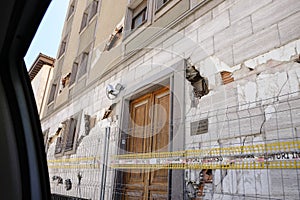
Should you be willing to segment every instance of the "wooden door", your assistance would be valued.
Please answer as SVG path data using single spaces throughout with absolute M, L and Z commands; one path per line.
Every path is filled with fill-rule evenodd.
M 131 124 L 130 127 L 130 135 L 127 139 L 127 151 L 130 153 L 144 153 L 151 152 L 168 151 L 169 137 L 169 107 L 170 97 L 168 88 L 164 88 L 141 97 L 131 102 L 130 107 Z M 168 170 L 156 170 L 152 171 L 141 169 L 136 169 L 134 170 L 129 170 L 124 176 L 124 186 L 125 192 L 124 199 L 155 200 L 159 200 L 168 199 Z

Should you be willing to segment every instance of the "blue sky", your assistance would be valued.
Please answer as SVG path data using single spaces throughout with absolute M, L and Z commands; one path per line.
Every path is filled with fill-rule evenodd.
M 42 21 L 26 55 L 24 59 L 28 70 L 35 60 L 39 53 L 42 53 L 55 58 L 59 45 L 61 37 L 62 30 L 65 19 L 66 14 L 69 0 L 52 0 L 52 1 Z

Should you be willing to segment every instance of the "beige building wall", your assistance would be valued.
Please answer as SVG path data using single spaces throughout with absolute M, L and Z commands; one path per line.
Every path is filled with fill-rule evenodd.
M 50 81 L 52 80 L 53 74 L 53 66 L 45 65 L 44 64 L 39 72 L 31 82 L 36 102 L 39 115 L 42 116 L 43 114 L 43 110 L 46 104 L 47 96 L 47 95 L 49 91 Z
M 77 118 L 77 127 L 75 136 L 76 146 L 74 152 L 59 155 L 55 154 L 57 141 L 51 140 L 47 153 L 50 179 L 55 176 L 73 180 L 73 188 L 67 191 L 63 185 L 51 180 L 51 189 L 53 193 L 90 199 L 99 199 L 102 193 L 105 199 L 113 199 L 118 181 L 117 170 L 112 167 L 114 156 L 119 153 L 124 136 L 129 130 L 125 120 L 129 118 L 129 102 L 143 93 L 151 91 L 160 86 L 169 86 L 174 100 L 172 107 L 174 112 L 173 121 L 175 125 L 171 151 L 204 150 L 251 145 L 269 144 L 292 141 L 298 144 L 300 120 L 299 114 L 299 77 L 300 32 L 297 25 L 300 11 L 299 0 L 263 0 L 256 4 L 251 0 L 232 0 L 190 1 L 182 0 L 175 3 L 162 14 L 158 16 L 153 13 L 152 20 L 144 24 L 137 30 L 129 31 L 120 44 L 108 51 L 103 53 L 104 44 L 102 41 L 109 37 L 110 30 L 102 30 L 100 25 L 109 27 L 101 17 L 101 12 L 109 13 L 110 8 L 118 10 L 112 4 L 120 1 L 103 1 L 99 5 L 100 19 L 97 20 L 93 37 L 77 34 L 75 41 L 70 40 L 73 46 L 69 51 L 81 51 L 80 41 L 97 41 L 91 47 L 88 63 L 88 73 L 71 87 L 66 87 L 62 93 L 57 95 L 54 106 L 46 106 L 47 113 L 42 120 L 42 130 L 49 130 L 49 137 L 55 138 L 60 123 L 72 118 Z M 218 164 L 221 168 L 214 168 L 212 184 L 208 184 L 204 199 L 231 199 L 237 196 L 242 199 L 252 199 L 258 197 L 265 200 L 274 199 L 295 199 L 299 198 L 298 170 L 294 168 L 233 169 L 229 167 L 234 158 L 224 154 L 224 162 Z M 197 183 L 201 169 L 172 170 L 171 199 L 188 199 L 185 186 L 189 181 Z M 203 77 L 208 80 L 209 93 L 201 98 L 195 98 L 192 85 L 186 78 L 186 67 L 188 58 Z M 114 100 L 108 99 L 106 93 L 107 84 L 115 86 L 118 82 L 125 87 Z M 207 119 L 208 127 L 203 134 L 193 134 L 192 123 Z M 120 8 L 125 17 L 125 29 L 130 20 L 129 9 Z M 113 103 L 116 107 L 110 117 L 103 119 L 104 114 Z M 121 17 L 119 13 L 110 26 L 115 27 Z M 155 22 L 169 29 L 152 28 Z M 61 63 L 62 68 L 70 69 L 71 55 L 69 64 Z M 246 159 L 258 159 L 260 155 L 251 155 Z M 81 185 L 78 184 L 78 173 L 82 174 Z M 227 72 L 230 81 L 224 78 L 223 72 Z M 53 77 L 61 76 L 61 72 L 57 70 Z M 134 2 L 142 2 L 134 0 L 127 6 L 134 6 Z M 110 128 L 110 137 L 106 137 L 108 128 Z M 78 29 L 79 20 L 73 25 Z M 79 52 L 72 54 L 75 60 Z M 105 147 L 109 148 L 106 156 Z M 106 174 L 105 183 L 102 175 Z M 88 126 L 93 120 L 93 126 Z M 87 27 L 88 32 L 93 28 Z M 128 54 L 127 47 L 131 49 Z
M 41 118 L 44 114 L 44 109 L 46 108 L 49 90 L 50 90 L 51 82 L 53 77 L 54 63 L 55 59 L 47 56 L 43 54 L 39 54 L 38 56 L 29 70 L 29 75 L 37 107 L 38 113 Z

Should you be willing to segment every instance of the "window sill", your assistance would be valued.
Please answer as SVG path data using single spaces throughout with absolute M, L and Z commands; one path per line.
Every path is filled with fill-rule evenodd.
M 155 11 L 154 16 L 154 21 L 156 21 L 158 19 L 172 8 L 178 3 L 182 0 L 171 0 L 167 2 Z
M 134 29 L 131 29 L 124 32 L 129 32 L 126 34 L 124 34 L 123 42 L 132 40 L 135 37 L 145 30 L 145 29 L 151 25 L 151 21 L 150 20 L 146 20 L 148 21 L 145 21 L 139 25 L 139 26 Z
M 67 19 L 66 21 L 69 22 L 74 15 L 74 11 Z
M 47 104 L 48 107 L 54 105 L 54 100 L 50 102 Z
M 96 15 L 95 15 L 89 20 L 87 24 L 83 29 L 79 31 L 79 35 L 82 35 L 84 33 L 82 32 L 86 32 L 85 31 L 90 25 L 91 24 L 94 22 L 94 19 L 95 21 L 98 15 L 97 13 Z
M 61 60 L 64 56 L 65 54 L 65 52 L 63 53 L 59 56 L 58 55 L 57 61 Z

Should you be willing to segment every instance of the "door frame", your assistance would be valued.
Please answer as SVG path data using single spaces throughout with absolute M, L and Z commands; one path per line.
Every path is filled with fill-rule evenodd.
M 170 116 L 169 139 L 170 143 L 168 151 L 176 151 L 185 149 L 185 90 L 186 86 L 185 71 L 186 61 L 183 59 L 168 67 L 145 80 L 143 80 L 129 88 L 125 88 L 124 95 L 121 100 L 120 117 L 119 124 L 120 130 L 118 144 L 117 154 L 124 154 L 126 151 L 126 134 L 123 130 L 127 130 L 129 126 L 130 106 L 131 101 L 146 94 L 157 90 L 163 87 L 169 87 L 170 95 L 170 109 L 169 118 Z M 168 191 L 169 199 L 184 199 L 184 170 L 170 170 L 168 172 Z M 113 199 L 121 199 L 122 195 L 123 172 L 120 170 L 115 170 Z M 173 126 L 174 117 L 179 125 Z M 180 116 L 180 121 L 178 121 L 178 116 Z

